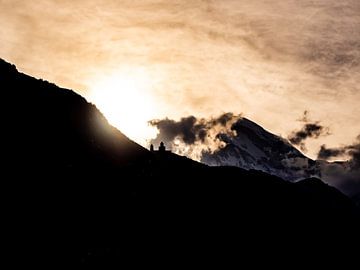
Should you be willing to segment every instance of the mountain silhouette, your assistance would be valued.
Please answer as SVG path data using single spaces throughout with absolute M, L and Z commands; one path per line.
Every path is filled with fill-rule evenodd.
M 74 92 L 18 72 L 14 66 L 0 59 L 0 81 L 2 100 L 3 177 L 5 206 L 5 230 L 9 236 L 7 257 L 15 264 L 58 266 L 81 266 L 99 268 L 116 265 L 148 263 L 152 261 L 188 262 L 192 259 L 218 258 L 221 263 L 225 259 L 235 262 L 241 257 L 245 260 L 248 254 L 264 254 L 272 251 L 275 242 L 282 247 L 279 251 L 293 250 L 305 242 L 312 249 L 327 247 L 331 250 L 336 243 L 346 244 L 347 239 L 358 240 L 359 210 L 351 200 L 335 189 L 312 177 L 297 183 L 291 183 L 263 172 L 232 167 L 211 167 L 168 152 L 151 152 L 135 143 L 109 124 L 96 107 Z

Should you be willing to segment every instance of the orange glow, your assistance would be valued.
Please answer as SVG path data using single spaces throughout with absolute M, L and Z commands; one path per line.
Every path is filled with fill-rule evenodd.
M 108 120 L 110 124 L 114 125 L 126 135 L 137 142 L 145 146 L 147 145 L 147 140 L 156 135 L 156 129 L 148 125 L 148 120 L 155 117 L 156 111 L 155 103 L 150 93 L 152 87 L 154 87 L 154 83 L 146 69 L 139 67 L 129 67 L 127 68 L 122 68 L 111 74 L 102 76 L 101 78 L 97 78 L 92 84 L 89 95 L 90 100 L 100 109 Z

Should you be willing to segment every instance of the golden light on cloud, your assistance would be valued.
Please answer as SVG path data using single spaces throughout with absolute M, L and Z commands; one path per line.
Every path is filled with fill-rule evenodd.
M 95 78 L 90 89 L 89 97 L 94 104 L 101 110 L 110 123 L 120 129 L 126 135 L 141 144 L 145 146 L 148 140 L 156 135 L 156 129 L 148 125 L 148 120 L 156 116 L 156 108 L 154 98 L 149 94 L 152 87 L 155 87 L 154 82 L 145 68 L 139 67 L 123 67 L 110 74 L 104 75 L 98 78 Z
M 360 98 L 360 18 L 360 0 L 307 0 L 299 1 L 291 0 L 275 1 L 253 0 L 192 1 L 180 0 L 93 0 L 89 1 L 51 0 L 26 1 L 22 0 L 0 0 L 0 57 L 16 65 L 20 71 L 55 83 L 63 87 L 73 89 L 97 105 L 111 123 L 135 141 L 144 145 L 146 139 L 150 139 L 154 131 L 146 125 L 148 120 L 165 118 L 178 119 L 191 115 L 198 117 L 210 117 L 226 112 L 240 113 L 276 134 L 286 137 L 293 131 L 299 129 L 303 123 L 296 121 L 305 110 L 311 112 L 311 118 L 330 128 L 331 135 L 306 141 L 309 156 L 315 158 L 322 144 L 335 147 L 351 144 L 359 134 Z

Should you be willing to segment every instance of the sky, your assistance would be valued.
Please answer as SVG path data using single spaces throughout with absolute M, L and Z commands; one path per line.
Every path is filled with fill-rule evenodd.
M 166 118 L 177 119 L 191 115 L 198 117 L 212 117 L 228 112 L 245 116 L 273 133 L 286 138 L 303 127 L 302 114 L 307 111 L 307 119 L 327 128 L 326 135 L 306 139 L 301 150 L 314 159 L 322 145 L 335 148 L 353 144 L 360 132 L 360 17 L 360 0 L 332 0 L 216 0 L 212 1 L 162 0 L 39 0 L 35 1 L 19 0 L 0 0 L 0 57 L 16 65 L 20 71 L 55 83 L 60 86 L 73 89 L 97 105 L 109 121 L 131 138 L 144 145 L 156 134 L 156 130 L 148 125 L 149 120 Z

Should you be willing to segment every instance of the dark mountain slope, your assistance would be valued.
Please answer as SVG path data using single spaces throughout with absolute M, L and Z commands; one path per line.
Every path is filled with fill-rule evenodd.
M 0 77 L 2 101 L 2 107 L 6 110 L 7 120 L 10 128 L 4 127 L 9 140 L 7 145 L 11 151 L 16 150 L 17 155 L 12 162 L 16 164 L 19 159 L 22 166 L 26 164 L 43 167 L 52 166 L 61 168 L 83 166 L 90 168 L 92 163 L 98 166 L 111 163 L 117 164 L 125 164 L 135 160 L 139 161 L 139 157 L 146 157 L 147 151 L 127 138 L 120 132 L 108 124 L 103 116 L 94 105 L 90 104 L 83 98 L 70 90 L 62 89 L 50 83 L 18 73 L 15 67 L 0 60 Z
M 0 60 L 0 85 L 2 100 L 2 135 L 4 208 L 3 217 L 6 232 L 10 239 L 8 246 L 13 263 L 32 265 L 44 264 L 51 267 L 60 265 L 69 266 L 80 264 L 103 268 L 105 263 L 123 265 L 125 261 L 147 263 L 150 259 L 165 262 L 167 258 L 172 260 L 172 266 L 178 261 L 190 260 L 192 254 L 199 259 L 201 254 L 218 257 L 228 256 L 237 264 L 239 256 L 245 258 L 249 254 L 264 254 L 275 247 L 275 243 L 292 251 L 303 242 L 311 243 L 313 247 L 326 247 L 324 240 L 331 239 L 330 249 L 334 247 L 337 240 L 357 239 L 359 223 L 358 210 L 344 195 L 314 179 L 295 184 L 261 172 L 231 167 L 210 167 L 170 153 L 152 153 L 132 142 L 116 129 L 111 127 L 95 107 L 73 92 L 17 72 L 15 67 Z M 107 246 L 117 248 L 98 248 Z

